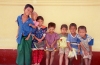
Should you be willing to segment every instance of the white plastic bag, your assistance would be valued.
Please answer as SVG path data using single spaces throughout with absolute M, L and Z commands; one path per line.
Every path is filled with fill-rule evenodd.
M 71 58 L 75 57 L 76 61 L 77 59 L 76 49 L 72 48 L 73 51 L 69 51 L 68 57 Z

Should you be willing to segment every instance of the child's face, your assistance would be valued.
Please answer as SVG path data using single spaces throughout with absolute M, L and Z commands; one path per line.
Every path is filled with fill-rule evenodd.
M 85 29 L 79 29 L 78 33 L 81 37 L 85 37 L 86 33 L 87 33 Z
M 72 34 L 77 32 L 75 31 L 77 30 L 75 26 L 71 26 L 70 29 L 70 31 Z
M 32 11 L 33 11 L 32 8 L 28 7 L 29 8 L 24 9 L 24 14 L 28 16 L 31 15 Z
M 37 25 L 42 26 L 43 24 L 43 20 L 39 19 L 40 20 L 36 21 L 40 23 Z
M 61 30 L 61 33 L 65 34 L 66 32 L 67 34 L 67 30 L 64 26 Z
M 52 33 L 55 31 L 55 28 L 53 27 L 49 27 L 48 30 L 51 34 Z

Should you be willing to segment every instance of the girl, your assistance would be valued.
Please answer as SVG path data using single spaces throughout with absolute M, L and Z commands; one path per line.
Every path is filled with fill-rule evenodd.
M 82 51 L 82 55 L 85 62 L 85 65 L 91 65 L 92 55 L 92 47 L 94 43 L 94 39 L 92 37 L 87 34 L 87 30 L 85 26 L 79 26 L 78 29 L 79 36 L 78 37 L 78 42 L 80 43 Z
M 39 22 L 38 26 L 36 28 L 35 32 L 32 34 L 34 38 L 33 40 L 32 47 L 32 51 L 33 49 L 32 54 L 32 60 L 33 58 L 32 62 L 35 64 L 33 65 L 40 65 L 41 62 L 43 58 L 44 54 L 44 42 L 45 34 L 47 30 L 47 27 L 43 26 L 43 24 L 44 20 L 42 16 L 38 16 L 36 20 L 38 22 Z
M 68 57 L 69 49 L 68 49 L 66 41 L 67 37 L 68 33 L 67 35 L 68 26 L 66 24 L 62 24 L 64 25 L 61 25 L 61 33 L 59 35 L 60 38 L 58 42 L 59 50 L 60 57 L 59 61 L 59 65 L 62 65 L 63 60 L 63 56 L 65 53 L 65 65 L 68 65 Z
M 49 57 L 50 59 L 50 65 L 52 65 L 54 57 L 55 51 L 54 51 L 57 45 L 57 41 L 59 38 L 58 34 L 54 32 L 55 28 L 56 28 L 56 24 L 52 22 L 51 21 L 48 25 L 48 31 L 45 38 L 46 40 L 46 51 L 47 49 L 46 54 L 46 65 L 49 65 Z M 51 50 L 51 56 L 50 54 L 51 58 L 49 56 Z
M 68 34 L 67 43 L 70 51 L 74 51 L 73 49 L 75 49 L 75 54 L 76 52 L 78 56 L 78 54 L 81 54 L 80 47 L 80 43 L 79 45 L 77 38 L 78 40 L 77 34 L 78 36 L 77 32 L 76 34 L 77 26 L 75 23 L 71 23 L 69 27 L 70 33 Z M 73 65 L 73 61 L 74 57 L 73 57 L 69 59 L 69 65 Z

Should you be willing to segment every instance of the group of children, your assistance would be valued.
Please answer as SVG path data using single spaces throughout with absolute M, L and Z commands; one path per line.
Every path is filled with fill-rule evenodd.
M 94 42 L 93 38 L 88 35 L 87 36 L 87 31 L 85 26 L 79 26 L 78 29 L 78 34 L 76 33 L 77 27 L 78 26 L 74 23 L 72 23 L 69 25 L 69 29 L 68 26 L 66 24 L 62 24 L 60 29 L 62 33 L 58 34 L 55 32 L 56 24 L 53 22 L 48 23 L 48 27 L 47 27 L 43 25 L 44 21 L 44 18 L 42 16 L 38 16 L 38 14 L 32 10 L 34 10 L 34 9 L 32 5 L 30 4 L 26 4 L 24 9 L 24 13 L 21 15 L 17 17 L 18 28 L 17 41 L 18 44 L 17 49 L 18 53 L 17 51 L 17 58 L 16 63 L 19 65 L 31 65 L 31 58 L 32 60 L 32 64 L 36 65 L 40 65 L 41 62 L 44 56 L 44 55 L 46 51 L 46 65 L 52 65 L 53 63 L 54 56 L 56 51 L 59 50 L 59 65 L 62 65 L 64 53 L 65 55 L 65 65 L 72 65 L 72 63 L 74 56 L 72 56 L 68 54 L 74 51 L 76 55 L 80 54 L 84 60 L 85 61 L 85 65 L 89 65 L 91 64 L 92 54 L 92 50 L 93 40 Z M 69 34 L 68 32 L 68 28 L 70 32 Z M 31 19 L 30 17 L 31 14 Z M 50 58 L 50 63 L 49 61 Z M 73 55 L 73 53 L 71 54 Z

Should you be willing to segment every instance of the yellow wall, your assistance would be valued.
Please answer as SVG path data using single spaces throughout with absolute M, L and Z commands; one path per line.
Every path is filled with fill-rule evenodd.
M 66 23 L 68 25 L 73 22 L 77 24 L 78 26 L 80 25 L 84 25 L 86 26 L 88 30 L 88 34 L 92 36 L 95 40 L 95 42 L 93 48 L 94 51 L 100 51 L 100 29 L 99 31 L 100 25 L 100 3 L 98 3 L 98 0 L 84 0 L 86 1 L 80 0 L 82 1 L 78 0 L 73 0 L 69 1 L 69 0 L 68 1 L 64 0 L 57 0 L 59 1 L 54 0 L 48 1 L 50 0 L 29 0 L 29 1 L 27 0 L 23 1 L 25 0 L 19 1 L 21 0 L 13 0 L 15 1 L 7 0 L 0 0 L 1 1 L 0 4 L 0 49 L 16 49 L 17 45 L 16 41 L 15 38 L 16 40 L 17 28 L 17 23 L 15 21 L 18 15 L 21 15 L 19 14 L 23 13 L 23 9 L 25 4 L 28 3 L 32 3 L 30 4 L 34 5 L 35 10 L 39 15 L 43 16 L 45 20 L 44 24 L 47 25 L 49 21 L 50 23 L 51 21 L 56 23 L 57 25 L 56 31 L 59 33 L 60 31 L 60 25 L 64 23 Z

